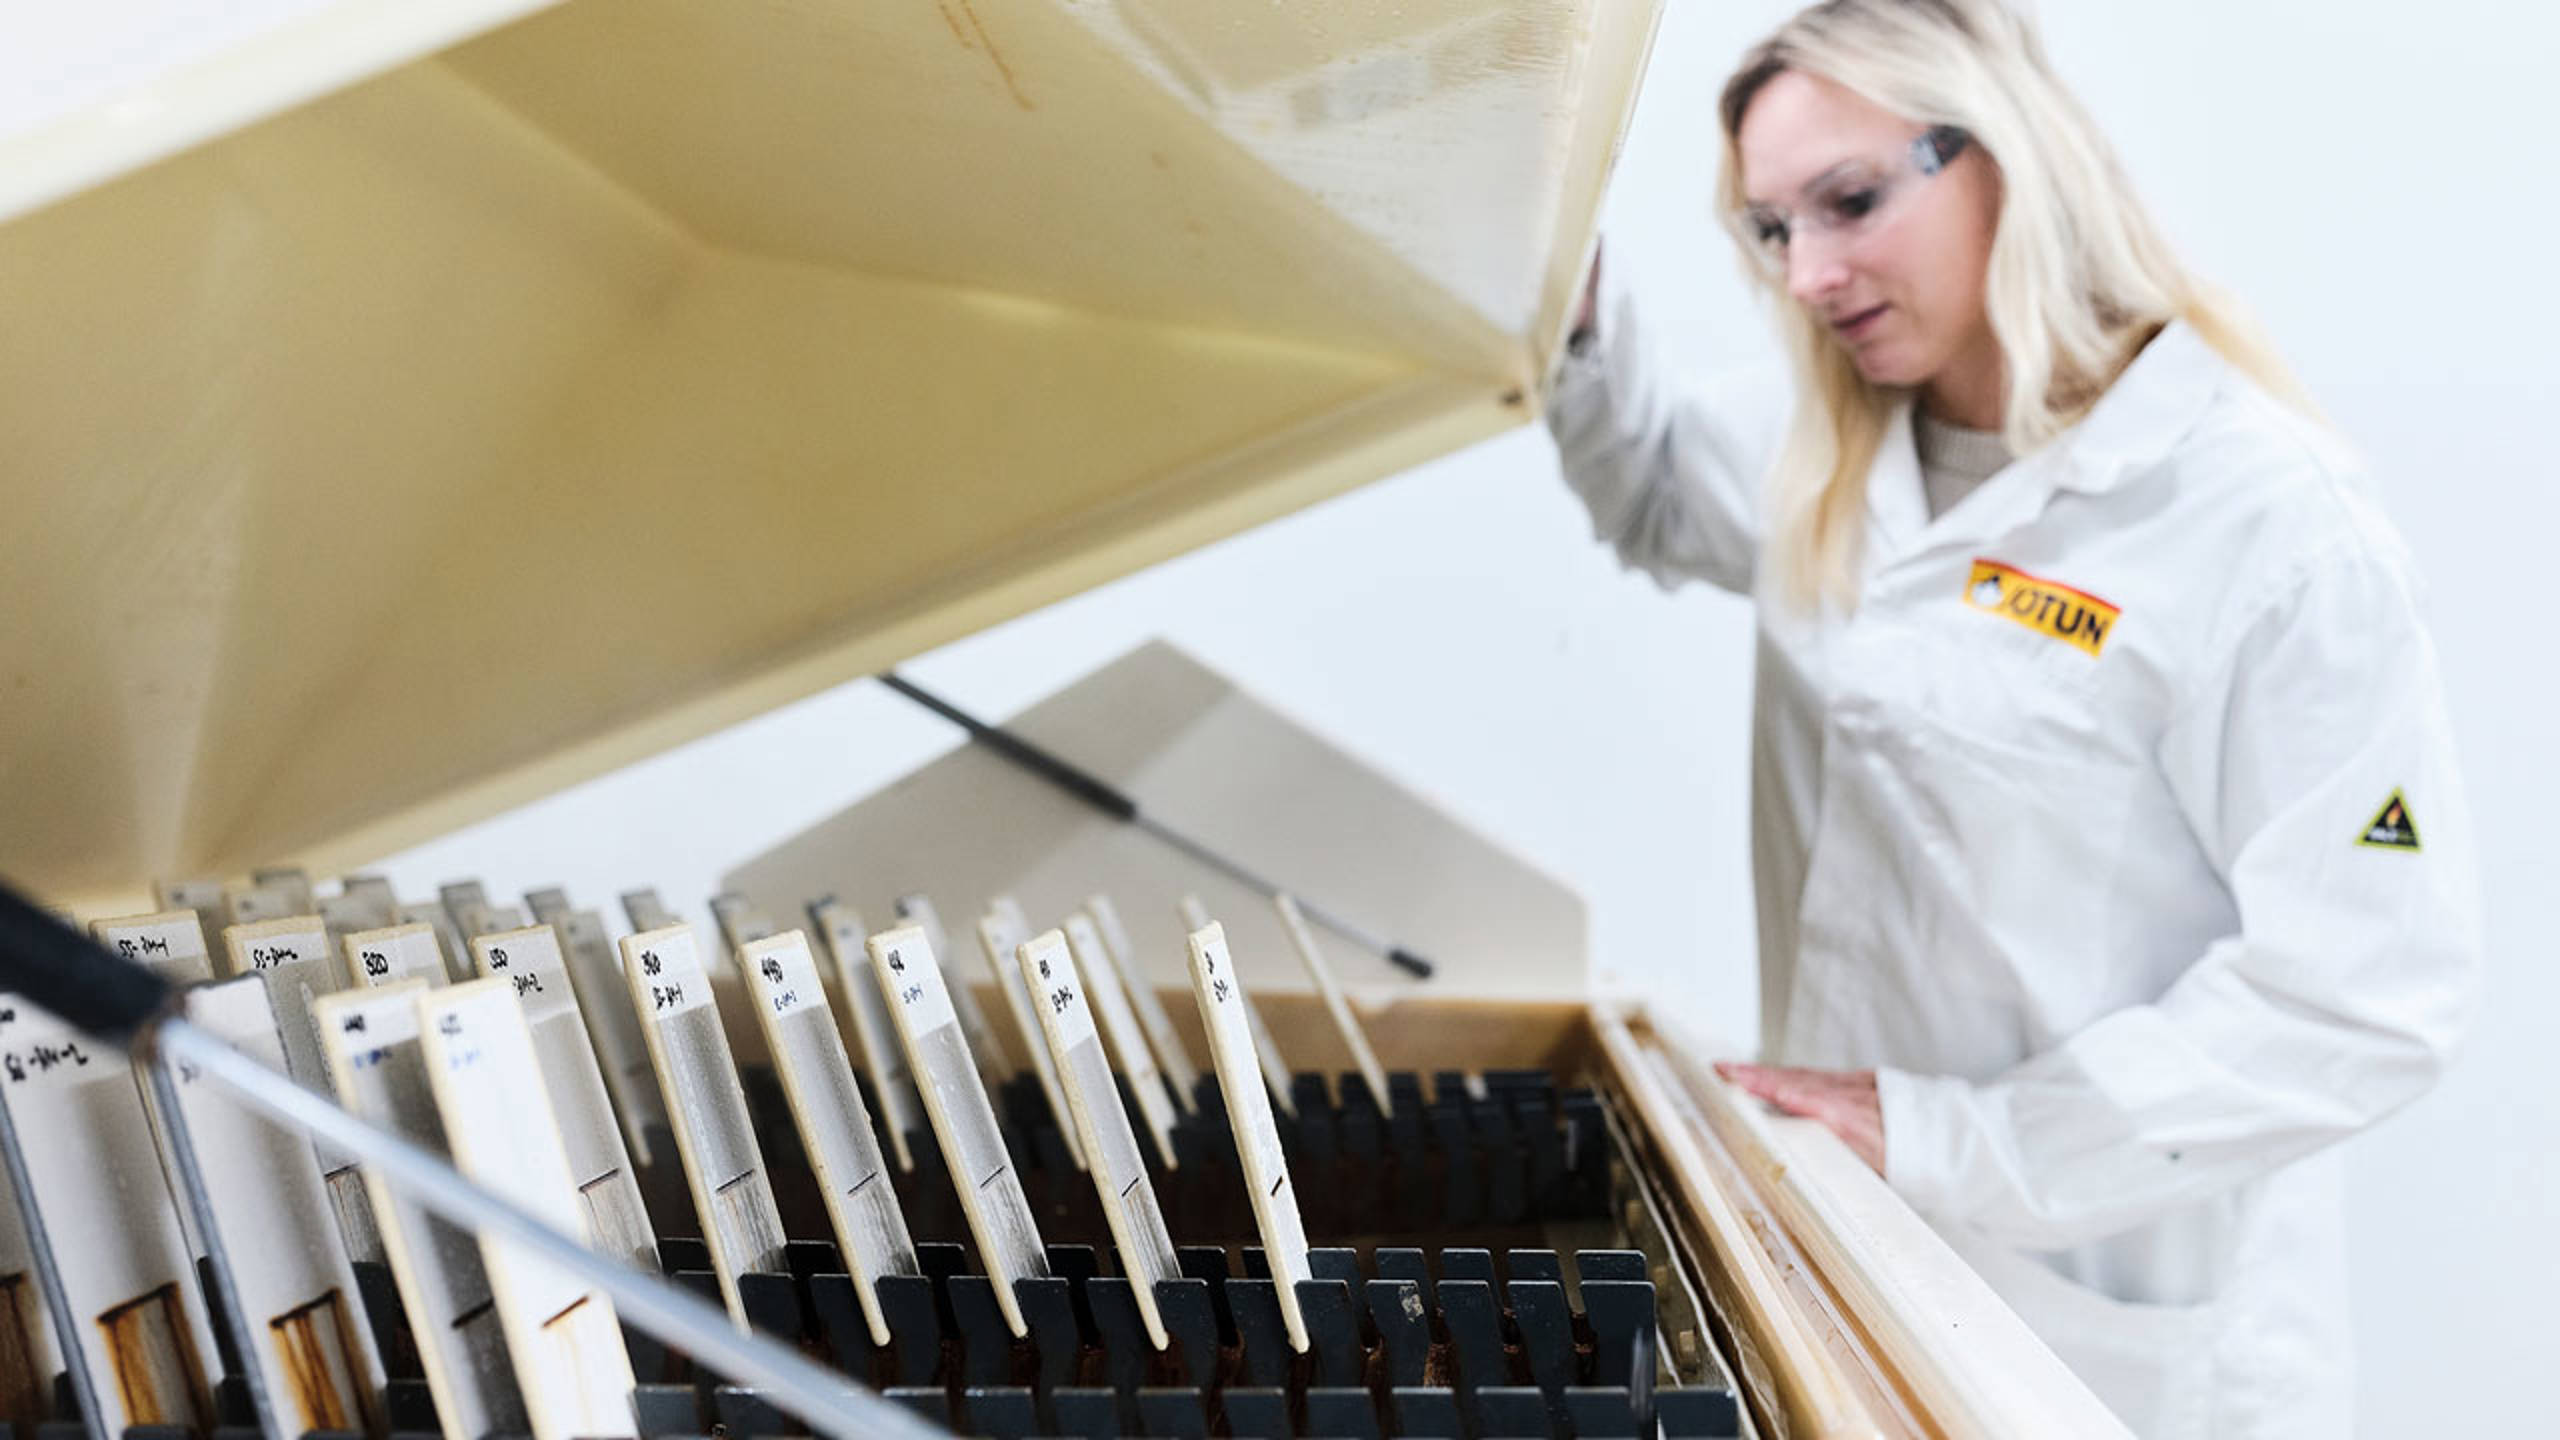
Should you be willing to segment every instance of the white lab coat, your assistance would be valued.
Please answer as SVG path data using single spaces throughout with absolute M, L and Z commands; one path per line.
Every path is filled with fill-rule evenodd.
M 1561 363 L 1547 409 L 1568 479 L 1624 562 L 1668 587 L 1693 577 L 1760 598 L 1752 782 L 1764 1056 L 1773 1063 L 1877 1070 L 1889 1180 L 2137 1432 L 2149 1436 L 2346 1436 L 2351 1388 L 2338 1141 L 2427 1089 L 2447 1060 L 2475 991 L 2479 930 L 2469 818 L 2410 560 L 2335 438 L 2268 397 L 2181 324 L 2159 335 L 2082 423 L 1931 520 L 1904 407 L 1870 475 L 1862 603 L 1846 618 L 1797 614 L 1759 560 L 1763 479 L 1778 446 L 1785 402 L 1674 382 L 1652 361 L 1636 306 L 1605 270 L 1602 324 L 1590 354 Z M 2360 844 L 2396 794 L 2404 809 L 2379 835 L 2416 844 Z

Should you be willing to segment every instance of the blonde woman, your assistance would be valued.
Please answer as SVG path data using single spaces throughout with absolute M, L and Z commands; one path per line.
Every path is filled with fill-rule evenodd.
M 2425 1091 L 2447 1062 L 2476 984 L 2478 927 L 2469 826 L 2415 575 L 2360 470 L 2242 318 L 2181 269 L 2021 16 L 1996 0 L 1832 0 L 1803 12 L 1749 54 L 1723 94 L 1721 211 L 1779 317 L 1795 369 L 1791 416 L 1660 375 L 1623 278 L 1601 263 L 1548 404 L 1564 467 L 1603 540 L 1666 587 L 1696 578 L 1754 597 L 1759 624 L 1752 813 L 1766 1064 L 1725 1067 L 1744 1088 L 1834 1129 L 1945 1235 L 2140 1434 L 2345 1436 L 2350 1386 L 2338 1142 Z

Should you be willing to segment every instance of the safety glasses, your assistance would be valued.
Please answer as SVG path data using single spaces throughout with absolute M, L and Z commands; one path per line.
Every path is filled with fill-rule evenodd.
M 1971 143 L 1971 135 L 1958 127 L 1941 125 L 1927 129 L 1890 161 L 1848 161 L 1824 173 L 1804 189 L 1793 211 L 1759 205 L 1747 206 L 1742 215 L 1742 232 L 1756 260 L 1773 272 L 1783 272 L 1793 245 L 1812 236 L 1846 241 L 1879 228 L 1929 179 L 1943 172 Z

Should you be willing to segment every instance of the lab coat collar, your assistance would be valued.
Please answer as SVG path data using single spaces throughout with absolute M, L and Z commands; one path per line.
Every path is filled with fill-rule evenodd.
M 1994 538 L 2033 520 L 2057 491 L 2100 494 L 2149 468 L 2191 430 L 2226 372 L 2228 364 L 2184 321 L 2173 321 L 2146 346 L 2084 418 L 2052 442 L 1992 476 L 1975 493 L 1933 522 L 1929 514 L 1914 442 L 1915 401 L 1908 397 L 1896 406 L 1869 478 L 1870 570 L 1879 571 L 1918 552 Z
M 1867 490 L 1870 529 L 1868 554 L 1871 566 L 1894 558 L 1931 523 L 1915 443 L 1915 404 L 1908 398 L 1895 407 L 1869 472 Z
M 2053 477 L 2054 487 L 2092 494 L 2108 490 L 2160 459 L 2194 427 L 2230 367 L 2187 321 L 2173 321 L 2145 347 L 2084 418 L 2038 455 L 2060 462 Z

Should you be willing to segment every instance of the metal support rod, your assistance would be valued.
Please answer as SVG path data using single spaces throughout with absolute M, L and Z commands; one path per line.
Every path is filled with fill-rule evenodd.
M 426 1208 L 457 1226 L 518 1244 L 609 1295 L 621 1317 L 737 1383 L 759 1389 L 779 1410 L 798 1416 L 818 1435 L 947 1440 L 946 1432 L 852 1380 L 764 1337 L 737 1329 L 725 1309 L 590 1250 L 518 1206 L 473 1184 L 435 1155 L 346 1113 L 331 1100 L 265 1067 L 179 1017 L 167 1016 L 146 1027 L 141 1040 L 161 1057 L 189 1064 L 274 1119 L 338 1146 Z
M 161 1119 L 161 1134 L 185 1205 L 204 1248 L 213 1304 L 232 1338 L 242 1382 L 248 1392 L 256 1425 L 265 1440 L 286 1440 L 255 1349 L 259 1339 L 248 1323 L 216 1211 L 205 1185 L 188 1122 L 181 1106 L 173 1060 L 166 1054 L 145 1052 L 139 1059 Z
M 106 1429 L 91 1372 L 80 1353 L 80 1334 L 34 1193 L 32 1176 L 10 1106 L 0 1097 L 0 1158 L 5 1160 L 39 1288 L 58 1339 L 76 1410 L 87 1435 L 103 1435 Z
M 894 692 L 966 730 L 972 740 L 1102 812 L 1137 826 L 1185 855 L 1275 901 L 1283 889 L 1246 866 L 1143 811 L 1134 798 L 1111 783 L 1000 726 L 985 722 L 890 670 L 875 677 Z M 1298 893 L 1291 892 L 1305 916 L 1420 978 L 1430 978 L 1435 966 L 1418 953 L 1356 923 Z

